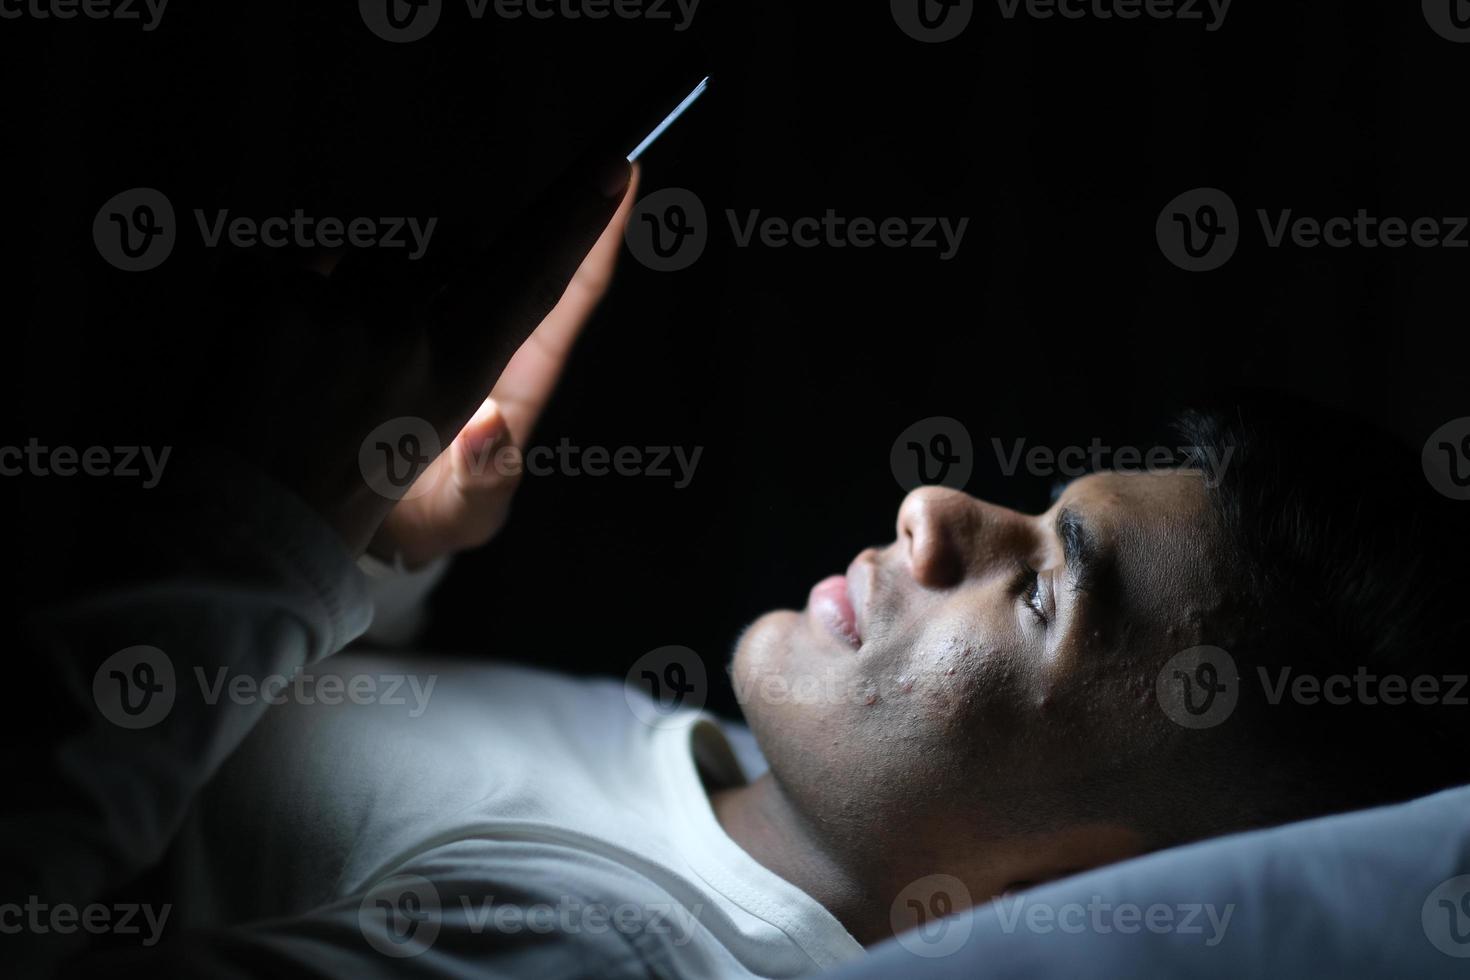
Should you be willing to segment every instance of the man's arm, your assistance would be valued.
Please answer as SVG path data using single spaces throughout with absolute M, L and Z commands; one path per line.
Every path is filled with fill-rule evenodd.
M 147 946 L 140 943 L 78 961 L 76 976 L 144 977 L 165 976 L 254 977 L 258 976 L 563 978 L 596 977 L 608 980 L 721 976 L 743 973 L 733 959 L 702 939 L 698 910 L 688 911 L 668 892 L 630 869 L 575 849 L 485 838 L 455 841 L 419 856 L 375 881 L 301 915 L 187 932 Z
M 35 689 L 33 697 L 61 699 L 46 710 L 78 719 L 39 760 L 47 778 L 40 795 L 10 804 L 0 822 L 0 864 L 5 901 L 35 898 L 49 907 L 84 906 L 124 884 L 161 857 L 195 794 L 234 750 L 296 671 L 344 647 L 365 630 L 372 615 L 362 575 L 337 535 L 297 498 L 241 462 L 223 454 L 181 461 L 156 506 L 137 518 L 135 575 L 50 604 L 30 617 L 31 654 L 52 668 L 62 690 Z M 24 930 L 5 939 L 7 948 L 22 944 L 38 964 L 70 951 L 70 936 Z

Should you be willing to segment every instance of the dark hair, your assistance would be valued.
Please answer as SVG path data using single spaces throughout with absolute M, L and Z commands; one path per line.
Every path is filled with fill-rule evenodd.
M 1413 797 L 1470 780 L 1470 760 L 1464 735 L 1470 728 L 1470 684 L 1455 691 L 1462 703 L 1443 703 L 1460 678 L 1470 673 L 1470 592 L 1465 563 L 1467 502 L 1451 501 L 1429 485 L 1417 452 L 1347 414 L 1260 391 L 1231 392 L 1180 414 L 1174 428 L 1195 451 L 1230 460 L 1209 493 L 1221 538 L 1221 572 L 1236 600 L 1231 652 L 1241 672 L 1240 706 L 1221 730 L 1242 764 L 1228 764 L 1231 802 L 1220 819 L 1240 825 L 1260 825 Z M 1263 683 L 1263 670 L 1274 686 L 1288 666 L 1296 674 L 1438 678 L 1438 703 L 1385 704 L 1354 697 L 1350 703 L 1300 703 Z

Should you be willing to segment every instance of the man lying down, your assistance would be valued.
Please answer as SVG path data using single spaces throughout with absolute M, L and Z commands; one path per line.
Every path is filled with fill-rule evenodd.
M 860 552 L 844 574 L 813 587 L 804 612 L 775 611 L 753 622 L 735 646 L 731 673 L 759 753 L 742 727 L 689 710 L 663 714 L 615 680 L 572 678 L 520 668 L 347 653 L 310 670 L 382 689 L 385 678 L 408 675 L 399 697 L 273 707 L 196 804 L 172 854 L 175 914 L 189 931 L 158 953 L 210 968 L 303 966 L 331 975 L 689 977 L 810 975 L 856 955 L 912 919 L 907 899 L 942 909 L 924 889 L 944 875 L 945 902 L 960 906 L 1187 840 L 1428 792 L 1463 778 L 1463 764 L 1438 749 L 1439 705 L 1323 702 L 1282 694 L 1281 675 L 1449 677 L 1444 645 L 1461 626 L 1459 558 L 1415 503 L 1419 485 L 1357 444 L 1362 467 L 1330 468 L 1283 436 L 1283 417 L 1238 406 L 1229 414 L 1186 414 L 1181 431 L 1200 450 L 1231 461 L 1214 487 L 1200 470 L 1090 475 L 1070 483 L 1043 514 L 1025 514 L 939 487 L 917 490 L 902 502 L 892 543 Z M 1229 659 L 1179 659 L 1201 645 L 1229 652 Z
M 379 640 L 405 624 L 451 553 L 486 543 L 506 519 L 515 481 L 475 462 L 526 442 L 576 336 L 607 284 L 636 188 L 617 183 L 587 213 L 604 231 L 557 303 L 496 376 L 491 396 L 380 524 L 322 504 L 315 477 L 288 491 L 241 468 L 171 502 L 204 501 L 218 523 L 183 521 L 176 540 L 189 571 L 78 601 L 43 624 L 83 651 L 146 642 L 158 657 L 77 686 L 117 710 L 63 748 L 59 768 L 83 813 L 6 825 L 0 875 L 22 866 L 49 901 L 122 881 L 163 857 L 170 927 L 163 943 L 105 957 L 111 971 L 258 976 L 775 977 L 820 973 L 917 919 L 1186 840 L 1409 796 L 1466 780 L 1463 746 L 1464 538 L 1440 515 L 1416 457 L 1398 458 L 1347 419 L 1237 403 L 1180 419 L 1181 436 L 1222 470 L 1089 475 L 1068 485 L 1044 513 L 1025 514 L 945 489 L 920 489 L 902 502 L 892 543 L 858 553 L 845 572 L 812 588 L 805 609 L 761 616 L 736 642 L 731 672 L 748 727 L 685 710 L 667 715 L 616 682 L 405 655 L 324 657 L 363 632 L 375 606 Z M 199 663 L 256 677 L 303 667 L 313 684 L 282 704 L 198 698 L 187 683 Z M 377 557 L 399 558 L 412 575 L 378 567 L 373 601 L 352 563 L 369 533 Z M 150 718 L 167 661 L 181 681 Z
M 436 662 L 420 655 L 322 657 L 362 631 L 371 611 L 349 555 L 312 510 L 252 493 L 245 472 L 222 484 L 261 518 L 217 536 L 198 532 L 193 579 L 66 611 L 68 628 L 161 639 L 182 678 L 188 663 L 306 665 L 312 693 L 253 715 L 225 698 L 210 712 L 182 691 L 165 720 L 127 744 L 112 730 L 86 748 L 106 765 L 67 768 L 119 843 L 101 854 L 119 876 L 152 862 L 170 840 L 164 894 L 173 911 L 166 940 L 148 949 L 106 954 L 110 969 L 220 974 L 614 977 L 804 976 L 839 964 L 917 919 L 1198 837 L 1416 795 L 1464 780 L 1463 709 L 1447 698 L 1389 698 L 1389 679 L 1463 676 L 1465 552 L 1414 458 L 1395 457 L 1356 424 L 1275 405 L 1230 404 L 1179 420 L 1195 458 L 1225 461 L 1217 482 L 1198 470 L 1092 474 L 1067 485 L 1043 514 L 1023 513 L 942 488 L 919 489 L 901 503 L 892 543 L 857 553 L 844 574 L 814 586 L 803 611 L 763 615 L 736 642 L 730 672 L 749 728 L 692 711 L 663 712 L 613 679 L 579 679 L 506 666 Z M 486 543 L 506 519 L 515 482 L 472 462 L 527 438 L 581 326 L 607 284 L 635 192 L 633 187 L 554 309 L 508 362 L 482 408 L 381 525 L 370 550 L 422 572 L 375 571 L 378 638 L 402 626 L 451 553 Z M 1353 679 L 1368 675 L 1382 696 L 1308 697 L 1298 680 Z M 231 756 L 200 794 L 189 794 L 226 754 Z M 47 840 L 42 825 L 6 840 Z M 165 787 L 150 799 L 127 780 Z M 192 798 L 186 819 L 167 815 Z

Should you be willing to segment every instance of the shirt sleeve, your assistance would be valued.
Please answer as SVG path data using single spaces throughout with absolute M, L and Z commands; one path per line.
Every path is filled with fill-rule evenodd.
M 402 647 L 413 643 L 421 634 L 426 623 L 428 598 L 448 570 L 450 563 L 448 558 L 438 559 L 416 570 L 388 564 L 368 554 L 358 559 L 358 566 L 365 576 L 369 597 L 374 611 L 371 625 L 361 639 L 378 647 Z
M 52 700 L 49 712 L 76 716 L 49 743 L 32 747 L 42 758 L 45 779 L 0 816 L 0 894 L 20 896 L 51 906 L 81 906 L 118 889 L 161 858 L 195 794 L 234 750 L 297 671 L 345 646 L 366 629 L 373 612 L 362 575 L 335 533 L 298 498 L 235 458 L 217 454 L 184 462 L 166 497 L 144 516 L 129 515 L 140 526 L 125 558 L 125 573 L 56 598 L 29 615 L 26 632 L 37 660 L 58 689 L 34 694 Z M 54 933 L 22 937 L 21 962 L 54 962 L 71 951 L 78 938 Z

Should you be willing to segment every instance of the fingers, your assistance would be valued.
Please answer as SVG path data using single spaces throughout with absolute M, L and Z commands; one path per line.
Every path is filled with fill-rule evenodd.
M 456 438 L 453 446 L 454 468 L 454 481 L 457 486 L 475 489 L 496 482 L 494 478 L 499 475 L 495 465 L 495 454 L 512 444 L 510 429 L 497 401 L 493 397 L 485 399 Z
M 536 422 L 552 394 L 577 338 L 607 291 L 622 247 L 622 237 L 637 194 L 638 173 L 636 168 L 621 206 L 571 281 L 560 301 L 514 354 L 496 382 L 491 394 L 506 417 L 514 439 L 523 444 L 529 439 Z
M 509 429 L 495 402 L 487 398 L 452 442 L 449 449 L 432 462 L 414 488 L 415 494 L 397 503 L 374 539 L 372 552 L 384 560 L 415 568 L 444 557 L 485 544 L 504 526 L 520 477 L 519 466 L 508 465 L 501 453 L 512 444 Z
M 562 297 L 528 339 L 542 347 L 547 353 L 564 358 L 580 330 L 605 295 L 611 283 L 622 248 L 624 233 L 636 199 L 639 177 L 639 169 L 634 165 L 633 173 L 621 204 L 568 285 Z
M 501 455 L 510 446 L 524 446 L 537 419 L 553 390 L 574 340 L 608 288 L 621 248 L 622 235 L 636 195 L 636 167 L 620 206 L 573 277 L 560 301 L 514 354 L 496 382 L 491 397 L 484 400 L 452 441 L 449 450 L 434 461 L 422 477 L 425 493 L 398 503 L 377 543 L 380 549 L 391 550 L 413 566 L 443 555 L 484 545 L 502 528 L 521 477 L 519 465 L 505 465 Z
M 567 305 L 568 301 L 596 303 L 603 297 L 611 283 L 622 248 L 624 235 L 630 214 L 636 202 L 642 169 L 634 163 L 628 185 L 618 209 L 575 274 L 559 307 Z
M 485 239 L 485 215 L 468 214 L 439 222 L 424 255 L 416 262 L 378 250 L 362 250 L 347 255 L 331 271 L 331 292 L 339 309 L 352 311 L 364 328 L 364 343 L 374 348 L 390 339 L 416 342 L 414 364 L 397 364 L 392 396 L 402 402 L 397 411 L 428 418 L 446 438 L 460 429 L 521 343 L 552 309 L 623 200 L 632 170 L 622 155 L 599 150 L 586 154 L 491 242 Z
M 452 461 L 452 479 L 439 491 L 446 495 L 441 513 L 451 545 L 456 551 L 477 547 L 486 543 L 500 530 L 509 514 L 509 508 L 520 479 L 520 467 L 507 467 L 502 459 L 502 452 L 514 444 L 507 421 L 493 397 L 484 401 L 451 447 Z

